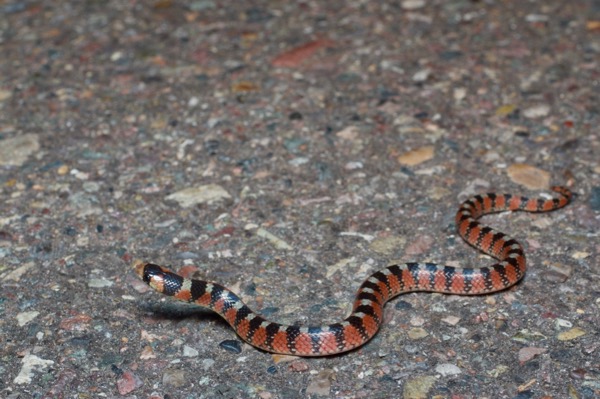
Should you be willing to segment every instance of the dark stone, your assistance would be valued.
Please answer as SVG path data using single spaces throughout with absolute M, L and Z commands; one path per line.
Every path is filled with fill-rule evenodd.
M 596 211 L 600 211 L 600 186 L 595 186 L 597 187 L 592 187 L 591 192 L 589 203 L 592 210 Z
M 267 368 L 267 373 L 272 374 L 276 374 L 278 370 L 277 367 L 278 366 L 272 365 L 271 366 Z
M 205 151 L 207 151 L 209 155 L 216 155 L 218 150 L 220 146 L 220 141 L 215 139 L 211 139 L 204 142 L 204 147 Z
M 463 56 L 463 52 L 460 51 L 456 51 L 450 50 L 448 51 L 444 51 L 440 53 L 440 58 L 447 61 L 452 60 L 459 58 Z
M 396 302 L 395 306 L 394 306 L 396 310 L 411 310 L 413 307 L 413 305 L 403 300 L 400 300 Z
M 219 345 L 221 348 L 227 351 L 238 354 L 242 352 L 242 349 L 241 344 L 239 340 L 223 340 Z
M 77 230 L 73 227 L 71 226 L 67 226 L 63 231 L 64 234 L 72 237 L 77 235 Z
M 299 112 L 295 111 L 289 115 L 289 119 L 292 120 L 301 120 L 303 119 L 303 115 Z
M 529 399 L 533 397 L 534 396 L 534 392 L 527 390 L 519 393 L 511 399 Z

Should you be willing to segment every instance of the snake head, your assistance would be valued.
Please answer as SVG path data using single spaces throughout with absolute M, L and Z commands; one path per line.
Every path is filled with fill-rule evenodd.
M 151 287 L 159 292 L 163 292 L 164 278 L 166 271 L 160 266 L 150 263 L 146 263 L 140 260 L 137 260 L 132 264 L 136 274 L 146 283 Z
M 172 272 L 166 268 L 155 264 L 143 262 L 139 260 L 133 261 L 133 268 L 138 276 L 153 289 L 163 294 L 171 296 L 175 295 L 181 291 L 182 285 L 184 278 Z

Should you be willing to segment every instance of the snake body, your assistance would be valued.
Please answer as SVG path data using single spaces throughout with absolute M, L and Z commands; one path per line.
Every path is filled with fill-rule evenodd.
M 548 212 L 561 208 L 568 204 L 572 196 L 571 192 L 565 187 L 556 186 L 551 189 L 560 195 L 551 199 L 535 198 L 493 193 L 473 196 L 461 204 L 455 219 L 458 233 L 467 243 L 498 260 L 494 265 L 474 268 L 451 267 L 432 263 L 408 263 L 392 265 L 374 273 L 363 282 L 355 297 L 351 314 L 344 320 L 336 323 L 318 326 L 306 326 L 286 325 L 269 321 L 249 308 L 235 293 L 220 284 L 200 280 L 185 278 L 159 265 L 138 261 L 134 263 L 135 272 L 155 290 L 166 295 L 213 310 L 225 319 L 242 339 L 249 344 L 268 352 L 301 356 L 323 356 L 341 353 L 362 346 L 374 336 L 382 325 L 384 304 L 399 294 L 416 291 L 422 291 L 464 295 L 486 294 L 506 289 L 519 281 L 526 271 L 526 259 L 522 245 L 514 239 L 477 221 L 482 215 L 504 211 Z

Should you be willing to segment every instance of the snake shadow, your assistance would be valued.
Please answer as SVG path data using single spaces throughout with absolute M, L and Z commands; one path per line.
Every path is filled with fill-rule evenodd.
M 227 322 L 215 312 L 208 309 L 204 309 L 197 306 L 198 305 L 184 303 L 167 301 L 163 302 L 152 301 L 147 300 L 139 303 L 138 308 L 151 316 L 166 320 L 179 321 L 192 318 L 199 320 L 216 322 L 228 328 L 231 328 Z

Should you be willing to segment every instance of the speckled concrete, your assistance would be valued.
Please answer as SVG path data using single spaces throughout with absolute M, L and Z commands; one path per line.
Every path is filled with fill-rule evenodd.
M 0 398 L 322 398 L 600 398 L 600 239 L 600 3 L 596 1 L 469 1 L 415 0 L 393 1 L 220 2 L 211 0 L 93 1 L 9 0 L 0 3 Z M 524 242 L 530 267 L 524 281 L 505 292 L 478 298 L 419 293 L 401 296 L 386 306 L 386 325 L 369 344 L 348 354 L 321 359 L 276 357 L 241 343 L 227 324 L 213 314 L 173 302 L 149 290 L 130 270 L 132 259 L 141 258 L 232 287 L 251 306 L 275 321 L 306 324 L 337 321 L 345 316 L 357 285 L 370 273 L 392 261 L 435 261 L 454 265 L 491 263 L 455 235 L 453 217 L 459 202 L 474 193 L 491 191 L 536 194 L 552 183 L 570 184 L 578 197 L 565 209 L 547 214 L 501 214 L 484 220 Z

